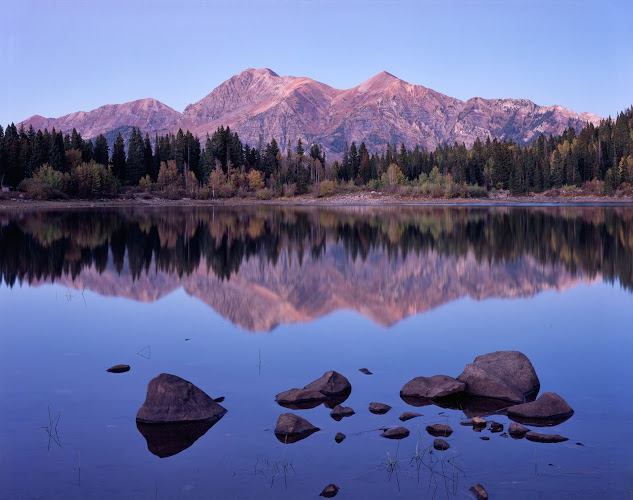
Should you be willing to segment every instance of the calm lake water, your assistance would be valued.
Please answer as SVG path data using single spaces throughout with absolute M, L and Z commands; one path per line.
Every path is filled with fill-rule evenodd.
M 329 482 L 341 487 L 337 498 L 469 498 L 468 487 L 481 482 L 493 498 L 630 498 L 633 494 L 633 208 L 627 207 L 369 207 L 296 208 L 240 207 L 236 208 L 49 211 L 0 213 L 0 401 L 0 498 L 315 498 Z M 539 444 L 461 426 L 462 411 L 430 406 L 414 409 L 399 397 L 400 388 L 414 376 L 457 375 L 478 355 L 498 350 L 520 350 L 531 360 L 541 381 L 541 392 L 555 391 L 576 411 L 568 421 L 547 430 L 570 438 L 559 444 Z M 150 380 L 164 371 L 189 380 L 213 397 L 225 396 L 226 415 L 202 435 L 204 429 L 150 440 L 150 448 L 168 450 L 169 458 L 153 454 L 134 421 Z M 354 389 L 345 403 L 357 413 L 337 423 L 324 405 L 295 412 L 322 429 L 300 442 L 283 445 L 273 433 L 278 416 L 287 410 L 274 403 L 276 393 L 305 385 L 332 369 L 348 377 Z M 424 429 L 432 423 L 448 423 L 454 429 L 447 452 L 428 451 L 433 439 Z M 412 434 L 399 442 L 381 438 L 378 427 L 405 425 Z M 394 407 L 384 415 L 371 414 L 367 406 L 376 400 Z M 108 374 L 105 369 L 117 363 L 131 364 L 131 372 Z M 418 411 L 424 415 L 402 424 L 397 417 L 404 411 Z M 338 431 L 348 436 L 340 445 L 333 440 Z M 507 415 L 490 417 L 508 427 Z M 374 375 L 358 372 L 366 366 Z

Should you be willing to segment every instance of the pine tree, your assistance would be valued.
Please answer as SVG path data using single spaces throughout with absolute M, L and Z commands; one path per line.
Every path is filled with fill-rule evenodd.
M 94 156 L 95 163 L 107 166 L 109 162 L 109 149 L 107 141 L 104 135 L 101 134 L 95 139 Z
M 120 132 L 119 132 L 116 138 L 113 146 L 112 159 L 112 170 L 114 175 L 122 182 L 126 179 L 126 168 L 125 145 L 124 140 Z

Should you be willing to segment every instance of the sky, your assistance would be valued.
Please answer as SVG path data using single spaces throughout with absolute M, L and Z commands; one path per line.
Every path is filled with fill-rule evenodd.
M 613 116 L 633 104 L 633 0 L 574 1 L 570 0 L 438 0 L 434 1 L 376 0 L 250 0 L 113 1 L 81 0 L 5 1 L 0 4 L 0 124 L 17 123 L 35 114 L 53 118 L 76 111 L 88 111 L 104 105 L 152 97 L 181 112 L 190 103 L 198 101 L 224 81 L 248 67 L 269 68 L 281 75 L 307 76 L 337 88 L 350 88 L 383 70 L 412 83 L 464 100 L 477 96 L 487 98 L 527 98 L 541 105 L 559 104 L 578 112 L 588 111 L 603 116 Z

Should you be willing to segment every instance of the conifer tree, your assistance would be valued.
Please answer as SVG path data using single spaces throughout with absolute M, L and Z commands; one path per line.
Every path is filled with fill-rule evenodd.
M 112 170 L 114 174 L 121 182 L 125 181 L 126 177 L 126 168 L 125 145 L 124 140 L 120 132 L 119 132 L 116 138 L 113 146 L 112 159 L 111 161 L 112 165 Z

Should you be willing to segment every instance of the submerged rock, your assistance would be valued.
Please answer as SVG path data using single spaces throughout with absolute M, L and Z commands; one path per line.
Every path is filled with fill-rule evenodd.
M 486 436 L 480 436 L 479 438 L 482 440 L 486 441 L 490 440 L 490 437 Z
M 530 441 L 544 443 L 555 443 L 567 441 L 569 439 L 564 437 L 557 434 L 546 434 L 538 433 L 530 431 L 525 434 L 525 438 Z
M 369 370 L 366 368 L 363 368 L 359 369 L 360 372 L 367 375 L 372 375 L 373 373 Z
M 334 484 L 329 484 L 329 485 L 325 487 L 321 493 L 318 495 L 320 496 L 328 498 L 332 498 L 332 497 L 336 496 L 339 490 L 339 487 Z
M 541 419 L 545 420 L 552 419 L 559 419 L 569 417 L 574 413 L 573 409 L 569 406 L 563 398 L 557 394 L 552 392 L 547 392 L 541 395 L 535 401 L 517 405 L 508 408 L 507 413 L 509 417 L 518 417 L 522 419 L 532 419 L 536 420 Z
M 469 488 L 469 491 L 474 495 L 477 500 L 488 500 L 488 494 L 484 487 L 480 484 L 479 483 Z
M 530 431 L 530 429 L 516 423 L 511 423 L 508 429 L 509 434 L 514 438 L 522 438 L 524 437 L 526 433 Z
M 292 413 L 283 413 L 278 419 L 274 433 L 281 442 L 289 443 L 293 443 L 305 438 L 320 430 L 319 428 L 313 425 L 305 419 Z
M 420 413 L 412 412 L 407 412 L 403 412 L 398 419 L 404 422 L 417 417 L 422 416 Z
M 473 363 L 467 365 L 462 373 L 456 379 L 465 384 L 465 392 L 478 397 L 498 399 L 515 403 L 524 403 L 528 397 L 534 398 L 540 387 L 540 383 L 532 364 L 525 355 L 517 351 L 499 351 L 475 357 Z
M 451 435 L 453 431 L 451 427 L 447 425 L 441 424 L 435 424 L 425 427 L 428 433 L 433 436 L 438 436 L 447 437 Z
M 410 433 L 408 429 L 400 426 L 401 427 L 390 428 L 385 430 L 380 436 L 390 439 L 402 439 L 408 437 Z
M 332 410 L 329 415 L 334 419 L 338 421 L 345 417 L 349 417 L 355 414 L 354 410 L 350 407 L 343 407 L 340 405 L 336 405 Z
M 137 413 L 136 422 L 147 423 L 203 422 L 218 420 L 226 413 L 225 409 L 192 383 L 174 375 L 162 373 L 149 382 L 145 401 Z
M 369 404 L 369 410 L 371 413 L 378 414 L 384 414 L 388 412 L 391 408 L 391 406 L 384 404 L 376 402 L 373 402 Z
M 335 440 L 337 443 L 341 443 L 346 437 L 346 435 L 340 432 L 335 435 Z
M 283 405 L 306 403 L 311 403 L 316 402 L 320 403 L 326 400 L 327 396 L 317 391 L 306 389 L 293 388 L 276 395 L 275 399 L 278 404 Z
M 107 369 L 106 371 L 112 373 L 122 373 L 126 372 L 130 370 L 130 366 L 125 364 L 117 364 Z
M 444 451 L 450 448 L 450 446 L 448 442 L 442 439 L 436 438 L 433 443 L 433 447 L 437 450 L 442 451 Z
M 432 399 L 447 397 L 463 392 L 466 387 L 464 383 L 445 375 L 436 375 L 431 377 L 417 377 L 411 380 L 404 385 L 400 392 L 400 397 L 408 397 Z
M 347 378 L 335 371 L 328 371 L 323 376 L 307 385 L 303 388 L 311 390 L 317 391 L 327 396 L 338 396 L 351 392 L 351 385 Z

